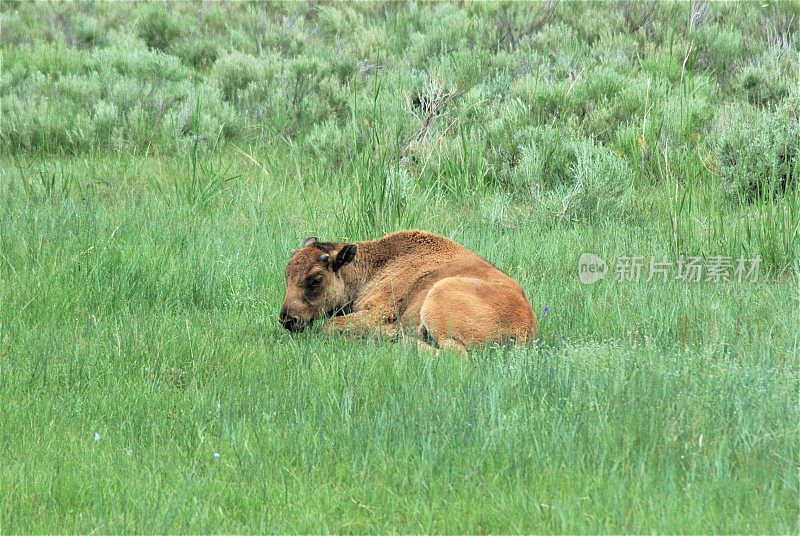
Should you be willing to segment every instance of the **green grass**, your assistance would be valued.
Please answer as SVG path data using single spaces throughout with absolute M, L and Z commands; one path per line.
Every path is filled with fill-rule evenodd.
M 800 349 L 799 232 L 796 4 L 752 4 L 584 4 L 564 2 L 552 9 L 544 4 L 199 4 L 4 4 L 0 9 L 0 404 L 0 532 L 345 532 L 798 533 L 800 485 Z M 522 283 L 537 313 L 550 306 L 534 348 L 487 347 L 462 358 L 428 355 L 394 343 L 323 337 L 318 328 L 293 336 L 277 324 L 289 251 L 311 233 L 325 240 L 362 240 L 413 226 L 447 235 L 486 257 Z M 758 282 L 578 282 L 577 257 L 588 250 L 611 262 L 623 255 L 763 256 Z M 444 114 L 423 127 L 426 105 Z

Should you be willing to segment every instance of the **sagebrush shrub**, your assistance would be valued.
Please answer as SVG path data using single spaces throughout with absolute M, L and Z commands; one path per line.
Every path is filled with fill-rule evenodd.
M 271 77 L 263 61 L 249 54 L 245 54 L 234 51 L 222 55 L 214 64 L 212 71 L 212 78 L 221 91 L 224 99 L 233 100 L 236 95 L 237 91 L 247 88 L 253 82 L 268 83 Z
M 139 27 L 139 34 L 149 48 L 162 51 L 166 51 L 181 32 L 182 21 L 180 15 L 163 4 L 156 3 L 149 5 L 147 11 L 142 18 Z
M 575 155 L 575 162 L 571 167 L 574 182 L 570 193 L 574 193 L 573 202 L 575 206 L 574 212 L 579 215 L 599 217 L 616 218 L 623 216 L 626 211 L 632 208 L 636 196 L 630 180 L 634 175 L 627 162 L 607 148 L 591 141 L 574 142 L 572 149 Z
M 434 4 L 194 3 L 7 3 L 0 6 L 0 130 L 0 151 L 39 150 L 60 154 L 86 148 L 182 148 L 199 136 L 207 143 L 257 141 L 267 149 L 315 144 L 340 148 L 398 124 L 401 159 L 425 181 L 443 181 L 447 173 L 464 173 L 463 184 L 494 184 L 524 196 L 532 183 L 555 190 L 574 183 L 575 154 L 568 142 L 588 143 L 624 160 L 638 182 L 651 185 L 670 175 L 698 174 L 698 169 L 718 170 L 733 191 L 748 191 L 748 184 L 791 173 L 795 143 L 787 132 L 800 112 L 796 7 L 790 4 L 637 3 Z M 415 97 L 434 80 L 454 96 L 425 128 L 413 116 Z M 743 126 L 720 110 L 722 104 L 742 101 L 763 111 L 764 127 L 756 132 L 753 123 Z M 744 145 L 752 134 L 762 156 Z M 195 119 L 195 101 L 200 100 L 203 112 Z M 423 127 L 427 134 L 421 142 L 414 139 Z
M 800 128 L 797 117 L 792 115 L 785 107 L 774 110 L 759 109 L 747 103 L 729 104 L 720 109 L 714 118 L 712 132 L 717 163 L 724 185 L 731 196 L 751 199 L 773 193 L 782 193 L 788 188 L 798 188 L 798 160 L 800 156 Z
M 782 102 L 789 96 L 790 85 L 792 80 L 797 80 L 798 72 L 797 62 L 787 58 L 793 54 L 787 52 L 767 51 L 753 63 L 743 67 L 737 78 L 748 101 L 757 106 L 773 106 Z

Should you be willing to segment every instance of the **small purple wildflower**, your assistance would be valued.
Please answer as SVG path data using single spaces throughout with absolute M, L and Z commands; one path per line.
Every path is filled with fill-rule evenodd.
M 541 318 L 542 319 L 546 318 L 548 311 L 549 313 L 550 308 L 549 306 L 545 306 L 542 313 Z
M 213 455 L 216 458 L 220 458 L 220 453 L 218 452 L 214 452 Z

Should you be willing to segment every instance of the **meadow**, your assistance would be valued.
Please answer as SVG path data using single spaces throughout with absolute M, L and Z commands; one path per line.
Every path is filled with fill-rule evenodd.
M 800 7 L 795 2 L 549 2 L 534 3 L 134 2 L 2 2 L 0 13 L 0 533 L 348 532 L 482 533 L 797 533 L 800 529 L 800 287 L 800 40 Z M 521 283 L 540 318 L 540 339 L 533 347 L 489 346 L 461 356 L 429 354 L 394 342 L 324 337 L 318 327 L 294 336 L 277 323 L 289 252 L 312 234 L 324 240 L 367 240 L 404 228 L 422 228 L 448 236 L 481 254 Z M 761 258 L 759 277 L 718 281 L 646 278 L 650 256 L 661 259 Z M 612 266 L 607 278 L 587 286 L 579 281 L 578 258 L 589 251 Z M 639 281 L 616 280 L 613 261 L 630 255 L 645 259 Z

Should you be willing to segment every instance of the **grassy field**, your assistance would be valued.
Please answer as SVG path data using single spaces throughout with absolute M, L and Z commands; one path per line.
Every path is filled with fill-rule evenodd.
M 0 533 L 345 532 L 798 533 L 800 488 L 800 290 L 800 129 L 800 9 L 797 3 L 627 3 L 160 3 L 3 2 L 0 11 Z M 364 240 L 412 226 L 447 235 L 487 258 L 522 283 L 538 315 L 548 306 L 535 347 L 486 347 L 463 358 L 428 355 L 396 343 L 324 338 L 317 327 L 294 336 L 277 324 L 289 251 L 312 233 L 326 240 Z M 649 258 L 697 256 L 706 264 L 716 255 L 762 259 L 757 281 L 646 281 Z M 610 263 L 612 274 L 589 286 L 578 281 L 578 257 L 592 251 Z M 635 255 L 645 257 L 641 281 L 616 281 L 614 260 Z

